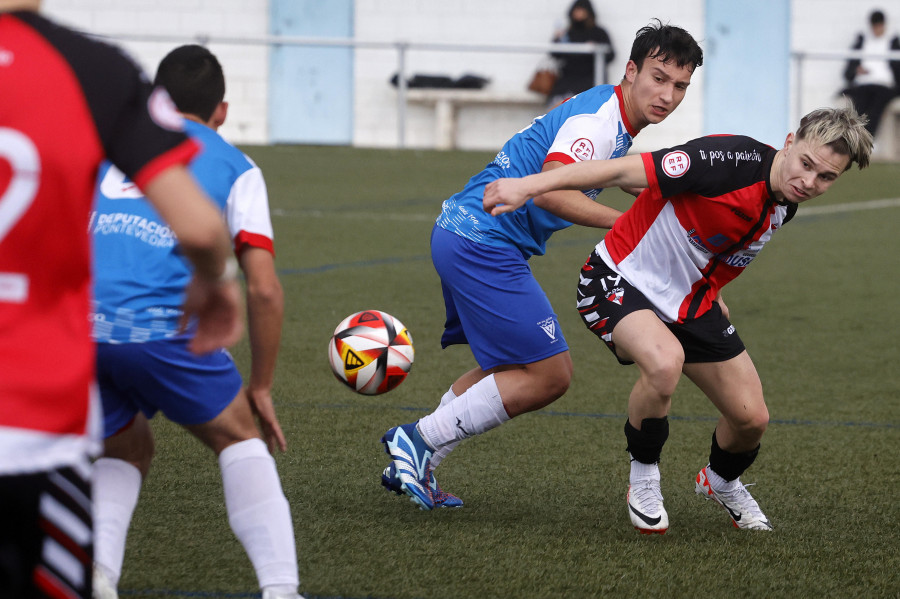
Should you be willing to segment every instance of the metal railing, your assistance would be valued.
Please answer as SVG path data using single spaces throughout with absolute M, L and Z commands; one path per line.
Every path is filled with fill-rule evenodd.
M 900 51 L 892 51 L 885 54 L 873 54 L 855 50 L 813 51 L 795 51 L 790 52 L 793 65 L 793 86 L 794 102 L 792 123 L 798 123 L 803 114 L 804 90 L 803 77 L 805 65 L 811 60 L 837 62 L 842 62 L 852 59 L 873 58 L 889 60 L 900 60 Z
M 549 54 L 556 53 L 595 54 L 595 81 L 601 81 L 605 62 L 603 57 L 608 47 L 604 44 L 578 43 L 503 44 L 426 42 L 417 42 L 400 40 L 388 41 L 363 40 L 351 38 L 327 38 L 296 36 L 267 36 L 245 37 L 219 36 L 201 33 L 191 36 L 121 33 L 104 33 L 95 36 L 120 41 L 143 42 L 193 42 L 203 45 L 214 44 L 281 46 L 338 47 L 388 50 L 393 49 L 396 53 L 398 79 L 397 112 L 398 142 L 401 147 L 406 147 L 408 53 L 412 51 L 514 53 Z M 797 123 L 802 115 L 804 96 L 803 74 L 807 63 L 812 60 L 823 61 L 843 61 L 854 58 L 875 57 L 900 61 L 900 51 L 892 51 L 886 54 L 873 55 L 853 50 L 815 51 L 794 50 L 789 54 L 793 65 L 793 122 Z
M 240 37 L 218 36 L 201 33 L 191 36 L 148 34 L 104 33 L 94 37 L 118 41 L 143 42 L 191 42 L 203 45 L 214 44 L 243 45 L 330 47 L 344 47 L 364 49 L 396 50 L 398 82 L 397 113 L 398 141 L 401 147 L 406 147 L 407 95 L 407 58 L 410 51 L 523 53 L 544 54 L 559 53 L 582 54 L 592 54 L 596 55 L 594 81 L 602 81 L 605 62 L 604 56 L 608 49 L 607 44 L 579 43 L 505 44 L 460 43 L 361 40 L 350 38 L 326 38 L 295 36 L 272 36 Z

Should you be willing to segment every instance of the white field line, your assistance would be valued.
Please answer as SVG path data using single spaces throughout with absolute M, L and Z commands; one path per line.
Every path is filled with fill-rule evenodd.
M 291 218 L 339 218 L 343 219 L 352 218 L 371 220 L 400 221 L 413 221 L 420 222 L 433 221 L 438 214 L 429 215 L 401 213 L 358 211 L 292 210 L 273 209 L 271 212 L 272 216 Z M 832 214 L 900 207 L 900 198 L 881 199 L 822 206 L 801 206 L 797 213 L 796 218 L 808 217 Z
M 822 206 L 813 206 L 805 207 L 801 205 L 795 217 L 805 217 L 858 211 L 900 207 L 900 198 L 891 198 L 889 199 L 882 199 Z

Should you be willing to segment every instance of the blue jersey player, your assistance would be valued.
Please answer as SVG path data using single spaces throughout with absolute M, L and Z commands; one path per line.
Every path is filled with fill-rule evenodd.
M 382 483 L 388 490 L 407 495 L 422 509 L 462 506 L 462 500 L 438 487 L 432 471 L 461 440 L 487 431 L 514 417 L 546 406 L 564 394 L 571 380 L 572 364 L 564 338 L 552 306 L 528 267 L 528 258 L 545 252 L 546 241 L 554 232 L 574 224 L 609 229 L 621 212 L 593 201 L 601 190 L 556 191 L 533 198 L 516 211 L 495 218 L 483 211 L 484 186 L 502 177 L 520 177 L 580 161 L 612 159 L 626 154 L 639 130 L 663 120 L 682 102 L 694 70 L 702 64 L 702 50 L 686 30 L 656 22 L 638 31 L 621 84 L 597 86 L 570 98 L 511 138 L 488 166 L 470 180 L 461 191 L 444 202 L 431 237 L 432 259 L 441 281 L 447 316 L 441 346 L 468 343 L 479 366 L 460 376 L 441 399 L 438 409 L 416 422 L 391 428 L 381 439 L 392 461 L 382 474 Z
M 252 356 L 251 373 L 246 388 L 230 355 L 223 350 L 197 356 L 188 350 L 194 331 L 191 323 L 182 323 L 183 286 L 192 274 L 173 233 L 128 178 L 108 163 L 99 170 L 95 211 L 90 222 L 95 254 L 93 334 L 97 344 L 98 381 L 104 412 L 104 456 L 97 461 L 95 471 L 95 587 L 100 597 L 114 596 L 122 565 L 128 525 L 153 456 L 153 437 L 147 420 L 159 411 L 192 433 L 218 455 L 230 525 L 251 559 L 265 598 L 297 598 L 298 574 L 291 515 L 271 452 L 287 445 L 274 411 L 271 393 L 283 311 L 283 293 L 274 266 L 273 235 L 264 180 L 258 166 L 215 132 L 227 115 L 224 77 L 217 58 L 202 46 L 190 45 L 173 49 L 160 64 L 155 83 L 165 87 L 185 121 L 186 132 L 202 146 L 202 152 L 190 163 L 190 171 L 224 215 L 247 286 L 248 326 Z M 253 416 L 259 417 L 262 435 Z

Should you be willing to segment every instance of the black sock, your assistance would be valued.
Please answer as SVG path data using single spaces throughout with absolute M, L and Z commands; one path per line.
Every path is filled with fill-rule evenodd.
M 715 432 L 713 432 L 709 461 L 710 466 L 714 472 L 727 481 L 732 481 L 740 477 L 743 473 L 755 461 L 760 449 L 760 445 L 750 451 L 738 453 L 732 453 L 724 450 L 718 445 Z
M 669 435 L 669 424 L 666 416 L 662 418 L 646 418 L 642 420 L 640 430 L 635 429 L 627 419 L 624 427 L 627 444 L 627 448 L 633 459 L 646 464 L 659 463 L 662 449 Z

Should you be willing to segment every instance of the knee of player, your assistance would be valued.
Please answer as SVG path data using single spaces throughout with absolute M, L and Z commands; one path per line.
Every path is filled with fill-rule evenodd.
M 555 369 L 545 376 L 545 381 L 546 395 L 554 400 L 565 394 L 570 385 L 573 371 L 571 361 L 566 364 L 561 364 L 559 368 Z
M 682 374 L 683 360 L 683 355 L 671 355 L 655 361 L 650 365 L 642 369 L 643 375 L 648 384 L 659 396 L 667 398 L 671 397 L 675 390 Z
M 558 375 L 554 377 L 549 386 L 547 395 L 555 400 L 566 393 L 571 383 L 571 372 Z
M 739 416 L 733 416 L 729 419 L 732 426 L 743 435 L 760 436 L 766 431 L 769 421 L 769 412 L 764 404 L 758 407 L 752 408 L 748 406 L 743 406 L 743 410 L 737 412 Z
M 769 423 L 769 417 L 768 410 L 764 407 L 756 412 L 748 426 L 755 432 L 761 435 L 766 431 Z

